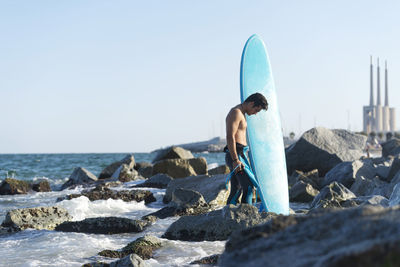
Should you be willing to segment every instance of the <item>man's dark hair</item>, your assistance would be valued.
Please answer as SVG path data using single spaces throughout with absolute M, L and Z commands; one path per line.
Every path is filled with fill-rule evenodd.
M 247 103 L 252 102 L 254 103 L 254 107 L 259 107 L 260 105 L 262 109 L 267 110 L 268 108 L 268 104 L 267 100 L 262 94 L 258 93 L 255 93 L 251 95 L 243 102 Z

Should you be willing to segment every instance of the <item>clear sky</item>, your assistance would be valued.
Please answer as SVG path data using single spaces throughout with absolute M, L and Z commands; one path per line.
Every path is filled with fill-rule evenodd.
M 93 152 L 146 152 L 168 145 L 204 140 L 224 134 L 224 117 L 231 107 L 239 102 L 239 72 L 242 49 L 248 37 L 257 32 L 264 40 L 268 49 L 277 90 L 284 133 L 295 132 L 298 137 L 301 132 L 316 126 L 362 130 L 362 106 L 369 104 L 369 71 L 370 55 L 381 58 L 381 63 L 388 59 L 390 106 L 397 107 L 397 118 L 400 118 L 400 36 L 400 1 L 338 0 L 333 1 L 307 0 L 276 1 L 192 0 L 127 1 L 39 0 L 0 0 L 0 153 Z M 381 67 L 382 89 L 384 77 Z

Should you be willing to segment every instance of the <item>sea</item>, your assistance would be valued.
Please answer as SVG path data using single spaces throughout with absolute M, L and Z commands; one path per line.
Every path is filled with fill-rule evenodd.
M 97 175 L 108 165 L 125 157 L 128 153 L 90 153 L 86 154 L 0 154 L 0 180 L 10 177 L 16 179 L 34 181 L 44 179 L 48 180 L 53 191 L 49 192 L 31 193 L 24 195 L 0 195 L 0 224 L 4 219 L 7 211 L 12 209 L 48 206 L 58 206 L 67 209 L 75 222 L 88 218 L 114 216 L 136 219 L 165 207 L 162 200 L 166 189 L 145 188 L 153 193 L 157 201 L 147 205 L 142 202 L 126 202 L 110 199 L 106 200 L 90 201 L 84 196 L 70 200 L 56 202 L 57 198 L 83 191 L 82 187 L 60 191 L 61 185 L 66 182 L 73 171 L 77 167 L 82 167 Z M 146 234 L 161 237 L 168 227 L 179 218 L 174 217 L 160 220 L 141 233 L 134 233 L 109 235 L 59 232 L 55 231 L 30 229 L 16 233 L 0 236 L 0 266 L 81 266 L 86 263 L 98 261 L 109 262 L 117 260 L 101 257 L 96 254 L 105 249 L 116 250 L 122 248 L 130 242 Z M 223 253 L 225 241 L 205 242 L 195 242 L 173 241 L 162 239 L 166 242 L 163 247 L 155 251 L 153 258 L 145 261 L 149 266 L 189 266 L 190 262 L 212 255 Z M 224 164 L 224 153 L 208 153 L 194 153 L 194 157 L 206 157 L 209 169 Z M 155 153 L 133 153 L 136 162 L 151 162 L 155 156 Z M 122 190 L 144 181 L 133 181 L 112 189 Z

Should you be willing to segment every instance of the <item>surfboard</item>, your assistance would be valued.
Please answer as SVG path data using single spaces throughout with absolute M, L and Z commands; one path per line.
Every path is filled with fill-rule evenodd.
M 262 110 L 255 115 L 249 116 L 246 115 L 247 123 L 247 138 L 250 149 L 249 156 L 253 171 L 259 184 L 259 192 L 263 207 L 268 211 L 286 215 L 289 215 L 289 200 L 285 153 L 281 123 L 276 92 L 270 64 L 265 44 L 258 35 L 252 35 L 247 41 L 244 47 L 241 60 L 240 82 L 241 102 L 243 103 L 246 98 L 252 94 L 257 92 L 263 94 L 267 99 L 269 105 L 267 111 Z

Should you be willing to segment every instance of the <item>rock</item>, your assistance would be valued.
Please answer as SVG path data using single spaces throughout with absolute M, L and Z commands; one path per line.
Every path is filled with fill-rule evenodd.
M 163 201 L 165 203 L 169 203 L 172 199 L 172 195 L 174 191 L 178 188 L 188 189 L 199 192 L 204 198 L 207 203 L 212 206 L 225 206 L 229 193 L 226 189 L 225 182 L 226 175 L 216 175 L 214 176 L 202 175 L 198 176 L 189 177 L 181 179 L 175 179 L 171 181 L 168 185 Z
M 83 192 L 80 194 L 74 194 L 68 195 L 62 200 L 66 199 L 68 200 L 82 196 L 88 197 L 90 201 L 102 200 L 113 199 L 115 200 L 120 199 L 126 202 L 134 201 L 138 202 L 145 201 L 145 205 L 146 204 L 157 201 L 153 195 L 150 191 L 146 190 L 127 190 L 115 191 L 101 185 L 90 191 Z
M 278 217 L 261 226 L 254 227 L 231 236 L 218 262 L 218 266 L 289 266 L 294 267 L 317 266 L 399 266 L 400 240 L 400 207 L 388 208 L 367 205 L 362 207 L 313 214 L 299 218 L 292 218 L 293 224 L 273 231 L 273 224 L 277 224 L 288 217 Z
M 168 174 L 170 176 L 174 178 L 182 178 L 186 177 L 199 175 L 203 174 L 207 174 L 207 164 L 206 159 L 201 157 L 202 158 L 186 159 L 170 159 L 159 161 L 153 166 L 153 175 L 160 173 Z
M 311 204 L 311 209 L 324 208 L 333 208 L 342 207 L 341 203 L 347 200 L 352 198 L 356 198 L 353 192 L 352 192 L 343 185 L 336 182 L 332 182 L 332 183 L 324 187 L 317 196 L 316 196 Z
M 138 255 L 134 254 L 131 254 L 117 261 L 113 262 L 111 262 L 109 266 L 112 267 L 145 267 L 150 266 L 142 260 Z
M 314 197 L 320 192 L 311 185 L 311 184 L 303 182 L 304 181 L 300 180 L 291 188 L 289 192 L 290 200 L 292 202 L 309 202 L 313 201 Z
M 104 179 L 112 177 L 112 176 L 122 164 L 126 164 L 128 165 L 128 169 L 133 169 L 135 165 L 135 160 L 133 155 L 131 154 L 126 156 L 121 160 L 111 164 L 104 169 L 102 171 L 99 175 L 99 179 Z
M 319 177 L 319 174 L 317 169 L 315 169 L 308 172 L 304 172 L 300 171 L 297 170 L 293 172 L 291 176 L 288 176 L 288 183 L 289 187 L 291 187 L 299 181 L 303 181 L 303 182 L 311 184 L 313 187 L 319 190 L 320 189 L 322 185 L 323 177 Z
M 286 153 L 288 175 L 292 174 L 296 170 L 300 170 L 304 172 L 310 171 L 314 169 L 318 169 L 320 175 L 323 176 L 336 165 L 345 161 L 352 161 L 360 158 L 363 154 L 363 149 L 365 145 L 367 137 L 361 135 L 353 134 L 345 130 L 330 130 L 322 127 L 318 127 L 310 130 L 303 134 L 301 138 L 294 144 L 287 148 Z
M 3 235 L 7 235 L 17 232 L 19 232 L 21 229 L 17 227 L 4 227 L 0 225 L 0 237 L 5 236 Z
M 197 175 L 201 175 L 206 174 L 208 173 L 207 168 L 207 162 L 205 158 L 203 157 L 200 157 L 196 158 L 188 159 L 189 164 L 190 164 L 196 173 Z
M 358 176 L 353 184 L 350 189 L 356 196 L 382 195 L 386 197 L 390 196 L 391 192 L 392 189 L 388 187 L 390 185 L 376 177 L 370 178 L 365 178 L 362 176 Z
M 183 216 L 171 225 L 167 230 L 162 237 L 167 239 L 189 241 L 207 241 L 226 240 L 233 231 L 247 228 L 259 224 L 264 223 L 269 220 L 274 216 L 272 213 L 259 213 L 257 208 L 251 205 L 245 204 L 238 205 L 240 206 L 229 205 L 220 210 L 216 210 L 209 213 L 195 216 Z
M 169 160 L 158 161 L 153 167 L 153 171 L 152 175 L 155 175 L 161 173 L 167 174 L 172 177 L 175 178 L 182 178 L 191 176 L 195 176 L 197 175 L 194 169 L 190 164 L 188 160 L 180 159 L 167 159 Z
M 153 166 L 149 166 L 147 167 L 143 167 L 138 170 L 139 175 L 143 176 L 141 177 L 150 178 L 152 176 L 153 170 Z
M 162 188 L 167 188 L 168 184 L 173 180 L 173 178 L 166 174 L 160 174 L 162 173 L 158 174 L 157 174 L 151 177 L 143 183 L 133 186 L 134 187 L 144 187 L 155 188 L 159 188 L 164 189 Z
M 149 221 L 143 220 L 134 220 L 126 218 L 114 217 L 99 217 L 95 218 L 88 218 L 81 221 L 65 222 L 59 225 L 55 229 L 56 231 L 69 232 L 91 233 L 98 234 L 108 234 L 131 233 L 136 233 L 141 232 L 151 224 Z
M 122 182 L 126 182 L 143 179 L 143 177 L 139 175 L 139 174 L 135 169 L 131 168 L 130 169 L 128 164 L 122 164 L 114 173 L 111 178 L 115 178 Z
M 171 147 L 161 150 L 158 151 L 154 160 L 153 161 L 154 163 L 160 161 L 168 159 L 189 159 L 194 158 L 192 153 L 188 150 L 183 149 L 183 148 L 175 146 Z
M 210 265 L 213 266 L 217 265 L 220 254 L 215 254 L 210 256 L 202 258 L 202 259 L 191 262 L 190 264 Z
M 400 183 L 399 183 L 395 185 L 392 193 L 389 199 L 389 205 L 391 206 L 400 205 Z
M 61 190 L 63 190 L 73 185 L 79 185 L 89 183 L 93 183 L 97 181 L 98 180 L 96 176 L 84 168 L 80 167 L 76 168 L 75 168 L 68 181 L 62 185 Z
M 51 190 L 49 182 L 46 180 L 40 180 L 42 181 L 34 182 L 32 185 L 32 190 L 38 192 L 51 192 Z
M 371 162 L 367 160 L 363 161 L 359 160 L 357 160 L 350 162 L 343 162 L 339 164 L 334 167 L 326 174 L 323 185 L 325 186 L 335 181 L 342 184 L 347 187 L 350 188 L 355 181 L 356 177 L 363 177 L 368 179 L 372 179 L 376 174 L 374 167 Z
M 382 196 L 378 195 L 373 195 L 371 196 L 363 196 L 355 198 L 354 198 L 344 201 L 342 205 L 345 207 L 352 207 L 362 205 L 379 205 L 384 207 L 388 207 L 389 205 L 389 200 L 386 198 Z
M 39 207 L 37 208 L 29 208 L 17 209 L 8 211 L 5 219 L 1 226 L 8 227 L 12 227 L 17 228 L 23 230 L 29 228 L 40 230 L 45 229 L 49 230 L 53 230 L 56 226 L 64 222 L 71 220 L 72 218 L 64 208 L 58 207 Z
M 148 162 L 136 162 L 134 168 L 134 169 L 138 171 L 139 169 L 148 167 L 152 167 L 153 165 L 152 163 Z
M 143 237 L 141 237 L 130 243 L 123 248 L 119 251 L 105 250 L 99 253 L 100 256 L 108 257 L 113 258 L 122 258 L 130 254 L 136 254 L 145 260 L 152 258 L 154 250 L 161 247 L 162 243 L 160 239 L 156 237 L 150 235 L 146 235 Z
M 228 166 L 226 165 L 222 165 L 220 166 L 219 166 L 208 171 L 208 174 L 211 175 L 225 174 L 229 174 L 230 172 L 230 170 Z
M 390 167 L 382 165 L 380 165 L 375 168 L 376 174 L 381 180 L 386 180 L 388 176 L 390 168 Z
M 394 156 L 398 156 L 396 155 L 400 154 L 400 139 L 394 138 L 382 144 L 381 143 L 382 149 L 382 155 L 383 157 L 387 157 L 391 155 Z
M 400 156 L 398 155 L 399 156 L 395 157 L 390 168 L 387 176 L 382 179 L 382 180 L 390 182 L 399 171 L 400 169 Z
M 23 194 L 27 194 L 30 189 L 30 188 L 29 184 L 25 181 L 18 180 L 11 178 L 6 178 L 0 185 L 0 195 L 8 195 Z

